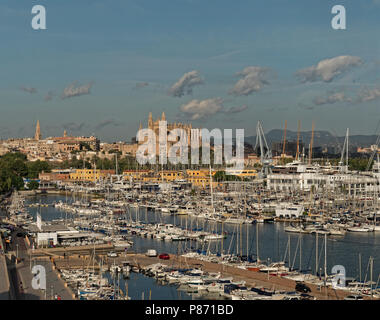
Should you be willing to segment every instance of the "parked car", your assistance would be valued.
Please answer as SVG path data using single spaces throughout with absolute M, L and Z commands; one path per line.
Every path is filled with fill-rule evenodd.
M 170 258 L 169 254 L 165 253 L 163 253 L 159 255 L 159 259 L 165 260 L 169 260 Z
M 147 249 L 146 256 L 151 257 L 157 257 L 157 251 L 153 249 L 149 249 L 148 251 Z

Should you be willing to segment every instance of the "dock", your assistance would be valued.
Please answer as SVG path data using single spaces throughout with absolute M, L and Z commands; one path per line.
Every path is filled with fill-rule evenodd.
M 209 272 L 220 272 L 222 277 L 233 277 L 233 281 L 246 281 L 247 286 L 267 288 L 273 290 L 295 291 L 296 281 L 277 276 L 273 276 L 266 273 L 247 270 L 231 266 L 209 262 L 193 258 L 190 258 L 171 254 L 169 260 L 162 260 L 156 257 L 148 257 L 144 254 L 138 253 L 126 253 L 114 258 L 100 255 L 96 257 L 99 259 L 101 257 L 104 262 L 104 266 L 109 268 L 112 264 L 121 265 L 121 263 L 126 262 L 131 266 L 140 269 L 155 264 L 160 263 L 169 267 L 176 268 L 199 268 L 204 271 Z M 99 266 L 88 256 L 82 256 L 77 255 L 67 258 L 60 256 L 54 257 L 54 264 L 57 269 L 90 269 L 99 270 Z M 312 290 L 309 294 L 319 300 L 341 300 L 352 293 L 348 291 L 335 289 L 331 287 L 319 287 L 315 285 L 307 283 L 307 286 Z M 370 299 L 368 296 L 363 299 Z

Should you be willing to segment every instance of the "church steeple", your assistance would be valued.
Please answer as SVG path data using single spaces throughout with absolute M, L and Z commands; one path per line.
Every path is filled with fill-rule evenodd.
M 153 128 L 153 123 L 152 112 L 150 112 L 149 115 L 148 124 L 148 128 L 151 129 Z
M 41 135 L 40 124 L 38 119 L 37 122 L 35 134 L 35 140 L 39 141 L 40 140 L 42 136 Z
M 161 119 L 162 121 L 166 121 L 166 119 L 165 112 L 162 112 L 162 116 Z

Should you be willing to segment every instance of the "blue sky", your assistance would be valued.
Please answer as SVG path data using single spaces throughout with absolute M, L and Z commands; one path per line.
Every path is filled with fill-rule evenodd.
M 17 136 L 32 136 L 37 118 L 41 123 L 43 136 L 61 135 L 65 127 L 73 135 L 94 133 L 104 140 L 128 140 L 136 134 L 140 120 L 146 122 L 150 110 L 156 118 L 165 110 L 168 121 L 192 121 L 194 126 L 213 128 L 245 128 L 247 136 L 253 134 L 258 120 L 262 120 L 264 129 L 282 128 L 286 118 L 289 129 L 296 130 L 298 120 L 302 121 L 302 129 L 310 130 L 313 119 L 317 130 L 329 130 L 343 136 L 347 126 L 353 134 L 373 134 L 380 117 L 380 80 L 378 74 L 380 63 L 380 41 L 378 36 L 380 9 L 380 0 L 339 1 L 347 10 L 347 30 L 335 30 L 331 29 L 331 8 L 338 2 L 326 0 L 270 0 L 266 1 L 184 0 L 79 0 L 52 1 L 2 0 L 0 7 L 0 99 L 2 115 L 0 119 L 0 137 Z M 295 73 L 317 65 L 321 61 L 342 56 L 352 57 L 341 65 L 337 75 L 327 81 L 309 78 L 302 83 Z M 244 75 L 238 73 L 254 65 L 263 73 L 249 73 L 253 80 L 261 85 L 249 94 L 231 94 L 231 90 Z M 197 71 L 202 83 L 196 85 L 179 97 L 167 94 L 171 87 L 190 71 Z M 45 5 L 47 12 L 47 31 L 34 31 L 31 26 L 33 4 Z M 89 93 L 62 99 L 63 91 L 75 82 L 74 89 L 91 83 Z M 330 61 L 331 65 L 338 63 L 337 59 Z

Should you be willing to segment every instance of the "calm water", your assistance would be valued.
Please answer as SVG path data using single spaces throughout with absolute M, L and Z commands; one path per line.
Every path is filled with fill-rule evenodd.
M 168 285 L 162 285 L 157 281 L 153 278 L 148 277 L 141 274 L 135 273 L 131 273 L 129 278 L 125 279 L 121 276 L 119 276 L 119 286 L 125 295 L 128 290 L 128 296 L 133 300 L 150 300 L 148 299 L 157 300 L 192 300 L 192 296 L 183 291 L 177 290 L 176 286 Z M 117 279 L 107 272 L 104 276 L 112 283 Z
M 175 242 L 133 237 L 135 251 L 144 252 L 148 249 L 155 249 L 159 252 L 176 253 L 182 253 L 193 249 L 197 249 L 214 253 L 220 253 L 223 245 L 223 253 L 236 253 L 256 256 L 256 237 L 258 228 L 259 260 L 272 261 L 281 261 L 285 258 L 288 265 L 298 269 L 300 265 L 299 241 L 302 247 L 301 264 L 302 270 L 315 270 L 316 254 L 316 236 L 307 234 L 300 235 L 284 232 L 285 223 L 264 223 L 257 226 L 255 224 L 239 226 L 224 224 L 223 231 L 228 232 L 227 238 L 222 242 L 213 242 L 209 245 L 196 242 Z M 362 268 L 362 280 L 366 277 L 369 281 L 369 272 L 368 261 L 370 256 L 374 256 L 373 280 L 376 281 L 380 272 L 380 232 L 364 233 L 353 233 L 347 232 L 345 236 L 327 236 L 327 270 L 330 274 L 332 266 L 339 264 L 345 266 L 347 276 L 359 279 L 359 254 L 361 254 Z M 213 231 L 221 232 L 221 224 L 211 223 L 198 219 L 182 216 L 175 216 L 163 215 L 142 209 L 141 210 L 131 209 L 129 216 L 134 220 L 154 222 L 170 223 L 189 228 L 202 228 Z M 66 212 L 56 210 L 54 207 L 41 207 L 41 215 L 43 220 L 49 220 L 66 217 Z M 37 198 L 29 198 L 26 203 L 32 203 L 36 202 L 49 203 L 66 200 L 65 196 L 41 196 Z M 318 265 L 324 270 L 324 235 L 318 235 Z M 154 280 L 140 275 L 136 282 Z M 29 208 L 31 213 L 34 217 L 38 208 Z M 146 288 L 152 289 L 153 296 L 152 282 L 146 282 Z M 176 293 L 166 293 L 167 299 L 173 299 L 170 295 Z M 290 240 L 290 258 L 289 260 L 288 242 Z M 164 290 L 163 286 L 156 290 Z M 72 217 L 67 213 L 67 218 Z

